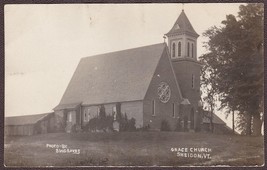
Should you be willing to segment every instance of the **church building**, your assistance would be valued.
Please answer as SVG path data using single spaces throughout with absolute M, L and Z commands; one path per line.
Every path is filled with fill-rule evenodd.
M 175 130 L 178 121 L 182 123 L 182 126 L 194 131 L 199 130 L 202 119 L 198 110 L 200 106 L 200 73 L 201 65 L 197 58 L 197 39 L 199 35 L 195 31 L 183 10 L 171 29 L 164 36 L 167 40 L 167 45 L 166 42 L 137 48 L 114 52 L 82 58 L 75 71 L 60 102 L 54 109 L 58 119 L 59 124 L 64 124 L 66 132 L 70 132 L 73 125 L 82 128 L 93 118 L 98 116 L 100 111 L 100 106 L 104 106 L 106 114 L 114 116 L 114 121 L 116 121 L 116 114 L 118 105 L 122 114 L 126 114 L 129 119 L 134 118 L 136 122 L 136 128 L 148 127 L 152 130 L 160 130 L 162 121 L 166 121 L 169 123 L 171 130 Z

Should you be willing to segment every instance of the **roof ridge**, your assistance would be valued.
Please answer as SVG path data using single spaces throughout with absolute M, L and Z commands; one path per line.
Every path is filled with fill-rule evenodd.
M 11 118 L 18 117 L 31 116 L 37 116 L 38 115 L 39 116 L 52 113 L 54 112 L 48 112 L 46 113 L 33 114 L 27 115 L 22 115 L 12 116 L 8 116 L 4 118 Z
M 154 46 L 159 45 L 164 45 L 164 41 L 163 43 L 158 43 L 150 45 L 141 46 L 132 48 L 129 48 L 121 50 L 114 51 L 102 53 L 89 56 L 83 57 L 80 59 L 85 59 L 89 58 L 94 57 L 105 55 L 116 53 L 123 52 L 131 50 L 135 50 L 141 48 L 145 48 Z

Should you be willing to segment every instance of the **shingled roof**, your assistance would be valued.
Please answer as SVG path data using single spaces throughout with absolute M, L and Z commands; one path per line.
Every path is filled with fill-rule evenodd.
M 185 33 L 190 34 L 197 37 L 199 36 L 194 29 L 191 24 L 184 11 L 183 9 L 180 15 L 176 21 L 172 28 L 166 35 L 178 34 L 182 34 Z
M 151 45 L 132 49 L 109 53 L 88 57 L 81 59 L 73 76 L 58 106 L 53 110 L 56 110 L 64 105 L 81 102 L 81 104 L 91 104 L 89 105 L 97 104 L 130 101 L 143 100 L 160 58 L 165 48 L 167 49 L 166 43 L 161 43 L 159 44 Z
M 48 115 L 52 113 L 42 113 L 44 114 L 29 115 L 19 116 L 5 117 L 5 126 L 10 125 L 25 125 L 34 124 Z

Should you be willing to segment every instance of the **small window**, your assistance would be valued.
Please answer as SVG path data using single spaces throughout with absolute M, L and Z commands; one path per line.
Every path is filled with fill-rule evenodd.
M 175 118 L 175 110 L 176 112 L 175 107 L 175 103 L 173 103 L 173 110 L 172 117 Z
M 100 107 L 98 107 L 97 110 L 97 115 L 99 118 L 100 111 Z
M 178 56 L 181 56 L 181 42 L 179 42 L 178 45 Z
M 72 122 L 72 112 L 69 112 L 68 115 L 68 122 Z
M 113 108 L 113 112 L 114 122 L 117 118 L 117 113 L 116 106 L 114 106 Z
M 194 74 L 192 74 L 192 88 L 194 88 L 195 78 Z
M 191 53 L 193 59 L 194 55 L 194 46 L 192 42 L 192 49 L 191 47 L 192 53 L 191 51 L 192 55 Z
M 84 120 L 86 120 L 87 115 L 86 108 L 84 111 Z
M 84 121 L 89 121 L 90 119 L 90 109 L 88 108 L 89 109 L 85 109 L 84 112 Z
M 189 58 L 190 54 L 190 45 L 188 41 L 187 48 L 187 55 Z
M 175 43 L 173 43 L 172 48 L 172 57 L 175 58 L 175 55 L 176 47 Z
M 155 113 L 155 100 L 153 100 L 152 103 L 152 116 L 153 116 L 157 115 Z
M 87 121 L 89 121 L 91 117 L 90 109 L 88 107 L 87 112 Z

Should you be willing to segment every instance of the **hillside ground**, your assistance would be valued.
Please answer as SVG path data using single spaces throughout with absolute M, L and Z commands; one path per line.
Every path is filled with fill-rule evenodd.
M 252 137 L 233 135 L 221 135 L 202 133 L 166 132 L 123 132 L 121 133 L 78 133 L 74 134 L 62 133 L 54 133 L 20 137 L 5 137 L 4 156 L 4 162 L 6 167 L 15 166 L 25 167 L 48 166 L 214 166 L 219 165 L 242 166 L 262 166 L 264 163 L 264 144 L 263 137 Z M 208 148 L 199 152 L 198 148 Z M 203 157 L 193 157 L 199 154 Z M 194 147 L 197 150 L 193 151 Z

